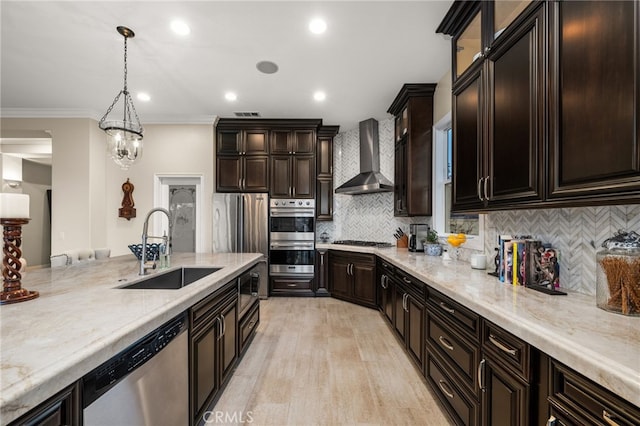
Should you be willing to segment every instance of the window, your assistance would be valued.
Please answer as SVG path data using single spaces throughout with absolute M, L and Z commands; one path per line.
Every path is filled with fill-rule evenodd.
M 452 197 L 453 134 L 452 129 L 451 113 L 449 113 L 434 126 L 434 172 L 433 227 L 442 237 L 452 233 L 463 233 L 470 237 L 463 247 L 478 250 L 484 251 L 484 234 L 483 230 L 484 216 L 476 214 L 459 214 L 451 213 Z

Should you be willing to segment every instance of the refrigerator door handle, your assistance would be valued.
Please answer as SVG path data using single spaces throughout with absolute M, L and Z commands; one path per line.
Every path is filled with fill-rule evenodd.
M 237 214 L 237 226 L 236 230 L 237 234 L 237 253 L 244 253 L 244 238 L 243 231 L 245 227 L 244 220 L 245 208 L 245 204 L 246 200 L 244 195 L 239 195 Z

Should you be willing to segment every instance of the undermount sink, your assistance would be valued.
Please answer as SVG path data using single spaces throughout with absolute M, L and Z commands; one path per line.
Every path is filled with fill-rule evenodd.
M 222 269 L 215 267 L 181 267 L 181 268 L 161 273 L 157 273 L 133 283 L 118 288 L 127 289 L 180 289 L 204 277 Z

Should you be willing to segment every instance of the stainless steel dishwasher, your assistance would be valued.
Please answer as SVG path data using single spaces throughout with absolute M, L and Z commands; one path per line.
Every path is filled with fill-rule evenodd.
M 83 377 L 83 413 L 84 425 L 90 426 L 95 425 L 107 426 L 122 425 L 132 426 L 161 425 L 174 426 L 188 424 L 188 351 L 187 314 L 183 313 L 150 333 L 127 348 Z

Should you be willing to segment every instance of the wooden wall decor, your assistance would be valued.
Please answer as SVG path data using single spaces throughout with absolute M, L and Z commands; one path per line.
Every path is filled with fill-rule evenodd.
M 124 193 L 122 202 L 122 206 L 119 210 L 119 217 L 125 218 L 129 220 L 136 217 L 136 210 L 133 205 L 135 205 L 133 200 L 132 193 L 134 189 L 134 186 L 127 177 L 127 181 L 122 185 L 122 189 Z

